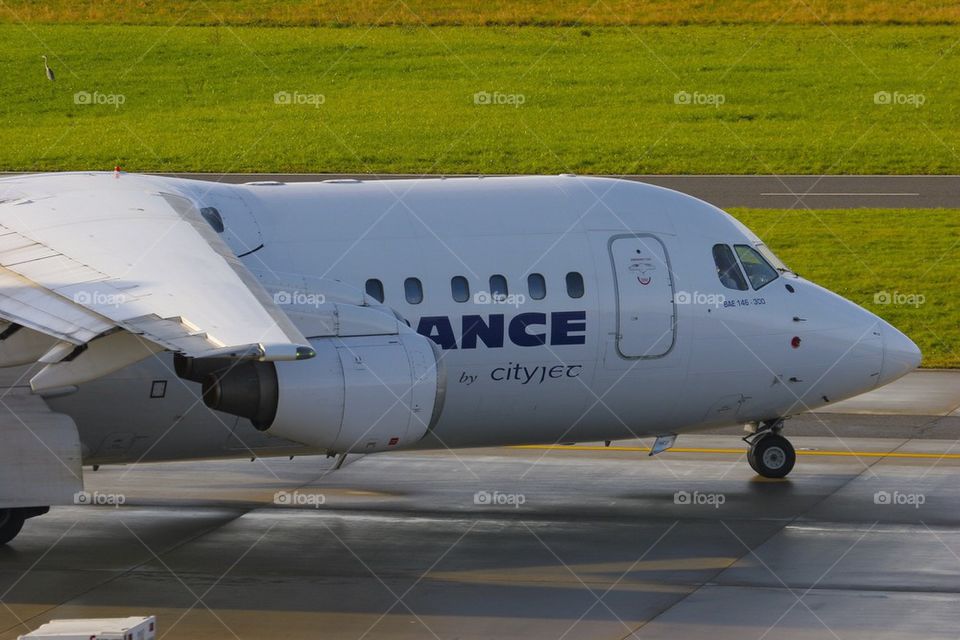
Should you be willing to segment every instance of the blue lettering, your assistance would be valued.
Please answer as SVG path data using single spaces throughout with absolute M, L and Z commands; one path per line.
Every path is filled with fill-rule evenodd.
M 531 312 L 518 314 L 510 320 L 507 333 L 512 344 L 522 347 L 533 347 L 548 344 L 546 331 L 536 331 L 541 327 L 545 328 L 549 325 L 550 330 L 549 345 L 584 345 L 586 340 L 586 311 L 570 311 L 547 314 L 539 312 Z M 482 315 L 466 315 L 461 318 L 461 337 L 459 349 L 476 349 L 479 341 L 489 348 L 500 348 L 504 346 L 506 320 L 504 314 L 491 314 L 486 321 Z M 433 341 L 445 350 L 459 348 L 450 318 L 445 316 L 424 316 L 419 319 L 417 332 Z
M 417 333 L 431 339 L 443 349 L 456 349 L 457 347 L 454 335 L 449 318 L 442 316 L 434 317 L 422 317 L 418 324 Z
M 569 335 L 572 333 L 581 333 L 586 331 L 586 311 L 574 311 L 572 312 L 553 312 L 551 319 L 551 334 L 550 345 L 570 345 L 585 344 L 585 335 Z
M 491 314 L 489 324 L 485 323 L 481 315 L 467 315 L 462 317 L 462 338 L 461 343 L 463 349 L 476 349 L 478 337 L 487 347 L 498 348 L 503 346 L 504 336 L 504 316 L 500 314 Z
M 546 333 L 531 334 L 527 332 L 527 328 L 532 325 L 541 325 L 546 326 L 546 314 L 542 313 L 522 313 L 512 319 L 509 326 L 509 336 L 511 341 L 518 346 L 525 347 L 541 346 L 546 344 Z

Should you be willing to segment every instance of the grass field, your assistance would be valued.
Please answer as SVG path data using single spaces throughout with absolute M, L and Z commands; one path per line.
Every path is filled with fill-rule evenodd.
M 151 2 L 139 0 L 4 0 L 0 5 L 0 20 L 15 22 L 138 24 L 297 26 L 398 25 L 465 25 L 472 26 L 505 25 L 594 26 L 770 23 L 795 24 L 950 24 L 960 22 L 960 6 L 953 2 L 922 0 L 809 0 L 786 2 L 771 0 L 730 0 L 706 3 L 701 0 L 540 0 L 352 0 L 276 0 L 266 3 L 261 0 L 170 0 Z
M 960 131 L 956 126 L 960 101 L 960 33 L 952 26 L 724 26 L 580 28 L 512 27 L 267 28 L 169 27 L 0 24 L 0 53 L 6 61 L 0 79 L 0 170 L 47 170 L 124 167 L 130 170 L 525 173 L 960 173 Z M 58 80 L 46 81 L 40 54 L 47 53 Z
M 842 295 L 882 317 L 911 337 L 923 350 L 923 367 L 960 367 L 960 256 L 960 210 L 855 209 L 826 211 L 731 209 L 731 213 L 757 233 L 790 267 L 803 276 Z

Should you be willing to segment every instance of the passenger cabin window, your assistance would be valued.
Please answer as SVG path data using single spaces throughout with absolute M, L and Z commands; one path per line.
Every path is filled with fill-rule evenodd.
M 423 293 L 421 281 L 417 278 L 410 277 L 406 279 L 404 283 L 404 288 L 406 301 L 410 304 L 420 304 L 423 299 Z
M 582 275 L 578 272 L 569 272 L 566 276 L 566 286 L 568 295 L 572 298 L 581 298 L 584 294 L 584 283 Z
M 713 255 L 719 279 L 723 286 L 730 289 L 739 290 L 747 290 L 748 286 L 731 249 L 728 245 L 722 244 L 718 244 L 713 246 Z
M 221 214 L 216 207 L 204 207 L 199 210 L 202 216 L 217 233 L 222 233 L 225 229 Z
M 469 288 L 469 284 L 466 278 L 462 276 L 454 276 L 451 281 L 451 286 L 452 296 L 455 301 L 462 303 L 468 301 L 470 296 Z
M 379 302 L 384 302 L 384 291 L 382 282 L 380 280 L 371 278 L 366 281 L 365 288 L 366 294 L 373 298 Z
M 546 294 L 545 278 L 539 273 L 532 273 L 527 277 L 528 293 L 531 299 L 538 300 L 545 298 Z
M 735 249 L 749 281 L 755 290 L 758 290 L 778 277 L 778 273 L 764 258 L 757 250 L 748 245 L 735 245 Z
M 507 279 L 502 275 L 497 274 L 490 277 L 489 282 L 490 292 L 489 292 L 492 297 L 503 298 L 508 295 Z

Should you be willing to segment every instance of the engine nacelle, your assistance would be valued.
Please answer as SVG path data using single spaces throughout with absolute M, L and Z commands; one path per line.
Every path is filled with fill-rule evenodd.
M 210 408 L 250 419 L 257 428 L 281 437 L 337 453 L 369 453 L 397 448 L 417 442 L 434 426 L 442 411 L 446 380 L 437 348 L 432 341 L 409 330 L 396 335 L 384 335 L 310 339 L 317 356 L 309 360 L 293 362 L 233 362 L 177 359 L 177 373 L 187 379 L 202 380 L 204 402 Z

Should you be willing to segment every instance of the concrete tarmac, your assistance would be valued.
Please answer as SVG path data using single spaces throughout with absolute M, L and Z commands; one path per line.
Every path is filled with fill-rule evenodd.
M 53 618 L 157 614 L 162 639 L 384 638 L 845 638 L 956 638 L 960 616 L 960 450 L 956 440 L 891 436 L 869 416 L 827 415 L 840 434 L 791 438 L 800 453 L 794 474 L 782 482 L 759 479 L 748 467 L 737 435 L 682 435 L 675 449 L 650 459 L 643 449 L 649 441 L 571 446 L 404 453 L 370 456 L 329 475 L 326 459 L 310 458 L 155 464 L 105 468 L 87 474 L 87 489 L 122 506 L 63 506 L 27 523 L 21 536 L 0 553 L 0 638 L 12 638 Z
M 919 369 L 878 390 L 827 406 L 820 412 L 882 415 L 928 415 L 960 417 L 960 370 Z

